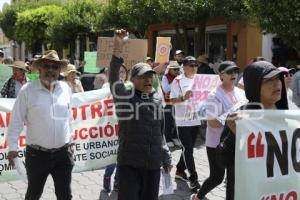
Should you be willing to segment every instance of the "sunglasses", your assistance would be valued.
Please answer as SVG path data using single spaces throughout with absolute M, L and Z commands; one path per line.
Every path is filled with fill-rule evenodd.
M 200 65 L 196 64 L 189 64 L 189 67 L 198 67 Z
M 54 64 L 44 63 L 46 64 L 42 65 L 42 68 L 46 69 L 50 69 L 51 68 L 53 70 L 57 70 L 61 69 L 60 65 Z
M 285 76 L 283 77 L 293 77 L 294 74 L 292 73 L 288 73 L 283 75 Z
M 231 70 L 224 72 L 229 75 L 236 74 L 240 73 L 239 72 L 239 69 L 235 69 Z
M 174 68 L 171 70 L 176 71 L 180 71 L 180 69 L 178 68 Z

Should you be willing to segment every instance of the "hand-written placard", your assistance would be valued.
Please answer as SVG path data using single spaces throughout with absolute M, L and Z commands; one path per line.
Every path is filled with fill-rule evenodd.
M 124 65 L 128 68 L 130 68 L 135 64 L 139 62 L 143 62 L 147 55 L 147 40 L 141 39 L 129 39 L 123 48 L 122 56 L 124 60 Z M 102 68 L 103 67 L 109 67 L 110 61 L 112 56 L 113 48 L 113 38 L 111 37 L 98 37 L 97 50 L 97 66 Z

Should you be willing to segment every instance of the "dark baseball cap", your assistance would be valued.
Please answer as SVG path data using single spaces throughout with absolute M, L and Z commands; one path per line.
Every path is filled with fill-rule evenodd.
M 265 61 L 259 61 L 254 63 L 257 64 L 255 65 L 262 66 L 264 70 L 263 70 L 262 74 L 264 79 L 267 79 L 272 78 L 277 75 L 282 75 L 287 73 L 283 71 L 282 71 L 274 66 L 272 63 Z
M 183 61 L 183 65 L 188 65 L 192 63 L 196 63 L 197 62 L 195 57 L 191 56 L 188 56 L 184 58 Z
M 140 76 L 144 75 L 144 74 L 149 72 L 155 74 L 156 72 L 152 69 L 150 65 L 146 63 L 138 63 L 132 67 L 131 72 L 131 77 Z
M 234 62 L 230 61 L 224 61 L 222 62 L 221 62 L 218 68 L 218 72 L 221 73 L 222 73 L 235 69 L 239 69 L 239 68 Z

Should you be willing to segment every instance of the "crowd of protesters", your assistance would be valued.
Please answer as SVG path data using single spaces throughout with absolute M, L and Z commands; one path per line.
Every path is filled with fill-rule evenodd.
M 176 166 L 175 179 L 187 182 L 193 194 L 191 200 L 203 200 L 210 191 L 223 182 L 226 173 L 226 200 L 234 200 L 234 160 L 236 111 L 242 109 L 298 109 L 300 105 L 300 88 L 299 84 L 300 74 L 296 69 L 283 66 L 277 68 L 261 57 L 254 58 L 242 73 L 236 63 L 229 61 L 222 61 L 216 70 L 210 66 L 208 55 L 202 54 L 197 58 L 187 55 L 181 50 L 175 50 L 174 60 L 156 65 L 153 58 L 147 57 L 144 61 L 133 66 L 125 66 L 122 56 L 122 50 L 127 38 L 128 33 L 124 30 L 117 30 L 115 33 L 112 59 L 109 67 L 102 70 L 96 75 L 84 75 L 84 61 L 77 67 L 66 60 L 60 60 L 55 50 L 46 51 L 43 55 L 36 55 L 31 62 L 15 61 L 8 66 L 12 68 L 13 75 L 6 81 L 0 93 L 3 98 L 17 98 L 12 113 L 12 118 L 8 132 L 9 160 L 10 164 L 14 167 L 14 159 L 17 155 L 17 141 L 25 122 L 27 126 L 26 167 L 28 179 L 28 187 L 25 199 L 31 200 L 40 198 L 47 177 L 50 173 L 54 180 L 57 199 L 67 200 L 72 198 L 71 189 L 71 173 L 74 163 L 73 156 L 73 146 L 70 130 L 70 108 L 71 94 L 95 89 L 110 88 L 115 104 L 119 127 L 119 142 L 117 162 L 106 167 L 103 179 L 103 187 L 106 192 L 111 192 L 111 177 L 116 168 L 116 173 L 114 179 L 113 190 L 118 192 L 118 200 L 158 200 L 160 173 L 160 167 L 169 173 L 172 167 L 170 149 L 181 149 L 181 156 Z M 193 101 L 193 89 L 194 79 L 197 74 L 214 74 L 219 76 L 221 84 L 210 92 L 205 104 L 205 109 L 207 124 L 205 142 L 210 171 L 205 181 L 200 185 L 194 159 L 194 146 L 203 121 L 199 111 L 199 102 Z M 55 128 L 51 126 L 53 120 L 48 112 L 39 112 L 51 104 L 47 96 L 55 94 L 64 101 L 58 101 L 61 109 L 57 113 L 68 119 L 55 124 Z M 226 167 L 220 165 L 216 156 L 216 148 L 221 141 L 227 142 L 229 147 L 233 148 L 231 157 Z M 128 104 L 135 105 L 134 110 L 128 113 L 122 112 L 128 108 Z M 49 127 L 42 135 L 39 131 L 42 127 Z M 39 113 L 48 113 L 40 117 Z M 259 103 L 255 106 L 251 103 Z

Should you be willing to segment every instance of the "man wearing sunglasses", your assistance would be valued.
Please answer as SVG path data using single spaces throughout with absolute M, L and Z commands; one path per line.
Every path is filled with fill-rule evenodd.
M 193 93 L 192 90 L 194 83 L 194 77 L 197 72 L 198 66 L 197 62 L 195 58 L 191 56 L 186 56 L 183 61 L 183 69 L 184 73 L 176 77 L 172 83 L 170 96 L 171 100 L 175 107 L 175 119 L 177 130 L 178 137 L 182 144 L 182 154 L 180 160 L 177 165 L 177 169 L 176 173 L 175 178 L 185 181 L 190 181 L 190 188 L 193 192 L 201 187 L 198 181 L 198 176 L 196 171 L 194 159 L 193 154 L 193 150 L 196 139 L 200 126 L 201 121 L 198 112 L 197 105 L 199 105 L 199 101 L 195 102 L 192 98 Z M 190 175 L 189 179 L 185 172 L 187 168 Z
M 71 147 L 72 139 L 71 120 L 72 118 L 70 105 L 72 92 L 69 86 L 65 83 L 57 80 L 59 76 L 61 69 L 65 67 L 67 63 L 59 59 L 57 52 L 53 50 L 49 50 L 39 59 L 33 62 L 33 66 L 39 70 L 40 78 L 39 80 L 32 81 L 24 85 L 21 89 L 14 105 L 11 116 L 11 120 L 7 134 L 9 151 L 8 156 L 9 164 L 14 167 L 15 165 L 15 158 L 17 157 L 18 141 L 19 136 L 23 130 L 24 122 L 27 128 L 26 135 L 26 153 L 25 157 L 27 178 L 28 178 L 28 186 L 25 198 L 27 200 L 33 200 L 40 199 L 47 177 L 51 174 L 55 187 L 55 193 L 58 200 L 72 200 L 71 187 L 71 175 L 74 164 L 72 145 Z

